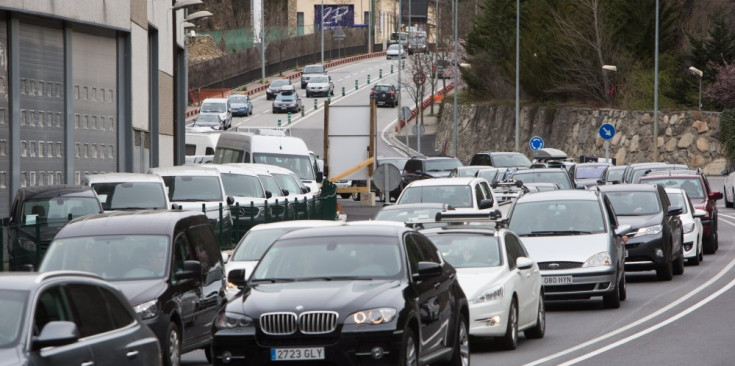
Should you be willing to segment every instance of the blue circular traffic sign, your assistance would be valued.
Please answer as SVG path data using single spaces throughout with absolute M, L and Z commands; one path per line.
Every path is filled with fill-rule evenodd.
M 612 124 L 608 123 L 606 123 L 600 126 L 599 133 L 600 137 L 604 140 L 609 140 L 613 138 L 616 132 L 615 128 Z
M 544 146 L 544 142 L 542 138 L 538 136 L 535 136 L 530 139 L 529 144 L 531 150 L 535 151 L 543 148 Z

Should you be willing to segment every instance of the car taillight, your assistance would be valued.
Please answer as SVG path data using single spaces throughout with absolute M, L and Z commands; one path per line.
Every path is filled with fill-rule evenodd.
M 371 90 L 370 93 L 371 96 L 374 95 L 374 91 Z
M 394 92 L 392 90 L 390 93 L 390 96 L 394 96 Z

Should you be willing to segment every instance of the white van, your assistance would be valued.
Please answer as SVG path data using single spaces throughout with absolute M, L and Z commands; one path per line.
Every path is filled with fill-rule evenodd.
M 185 164 L 204 163 L 208 163 L 212 161 L 217 143 L 221 132 L 202 132 L 200 133 L 190 132 L 185 133 Z
M 311 191 L 315 195 L 319 194 L 323 175 L 311 158 L 309 150 L 303 140 L 297 137 L 289 136 L 278 136 L 264 135 L 240 132 L 223 132 L 218 141 L 213 162 L 217 164 L 236 163 L 255 163 L 275 165 L 293 171 Z

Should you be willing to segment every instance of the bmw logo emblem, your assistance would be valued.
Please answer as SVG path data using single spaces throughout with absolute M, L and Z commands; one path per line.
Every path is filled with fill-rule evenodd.
M 304 309 L 305 308 L 301 305 L 296 306 L 296 311 L 303 311 Z

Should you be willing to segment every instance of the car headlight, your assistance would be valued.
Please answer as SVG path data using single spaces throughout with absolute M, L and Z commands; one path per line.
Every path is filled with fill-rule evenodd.
M 652 226 L 639 228 L 637 232 L 635 233 L 634 237 L 637 237 L 651 235 L 656 235 L 660 233 L 661 233 L 663 227 L 659 224 L 660 225 L 654 225 Z
M 158 300 L 150 300 L 152 301 L 145 302 L 134 307 L 135 312 L 142 318 L 140 319 L 146 319 L 154 317 L 158 315 L 159 311 Z
M 693 222 L 688 223 L 683 225 L 683 229 L 684 233 L 689 233 L 693 232 L 695 228 L 695 223 Z
M 608 252 L 601 252 L 594 255 L 585 261 L 582 267 L 589 267 L 610 266 L 612 263 L 611 258 Z
M 498 286 L 482 292 L 482 293 L 470 301 L 475 304 L 492 301 L 501 299 L 504 295 L 504 291 L 503 286 Z
M 27 239 L 29 238 L 20 237 L 18 240 L 18 244 L 21 249 L 31 252 L 35 252 L 36 250 L 36 244 L 33 240 Z
M 397 311 L 393 308 L 376 308 L 372 309 L 366 310 L 356 312 L 348 316 L 345 323 L 350 324 L 369 324 L 376 325 L 391 322 L 395 318 Z
M 215 321 L 215 326 L 220 329 L 230 329 L 240 327 L 247 327 L 251 326 L 253 322 L 252 318 L 249 317 L 243 314 L 228 312 L 220 312 Z

